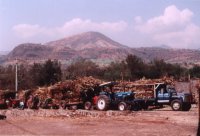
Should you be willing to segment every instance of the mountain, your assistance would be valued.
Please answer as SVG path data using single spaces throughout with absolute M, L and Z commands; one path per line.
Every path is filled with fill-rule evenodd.
M 16 60 L 16 58 L 20 60 L 25 60 L 29 63 L 38 62 L 43 62 L 48 59 L 57 59 L 61 61 L 61 63 L 66 64 L 70 62 L 79 58 L 91 59 L 92 60 L 101 64 L 108 63 L 112 61 L 119 60 L 121 60 L 127 56 L 127 54 L 131 54 L 133 49 L 129 47 L 116 42 L 102 34 L 97 32 L 87 32 L 85 33 L 84 33 L 65 38 L 59 40 L 53 41 L 43 44 L 27 43 L 21 44 L 16 47 L 7 55 L 5 61 L 3 61 L 7 64 L 13 63 L 13 60 Z
M 142 59 L 151 61 L 155 59 L 162 59 L 169 63 L 181 63 L 179 64 L 186 63 L 199 63 L 200 61 L 200 52 L 199 50 L 183 49 L 166 49 L 162 48 L 150 47 L 149 48 L 145 47 L 146 48 L 137 48 L 137 51 L 141 53 L 140 54 L 139 57 L 144 58 Z
M 48 59 L 58 59 L 62 64 L 67 65 L 73 61 L 82 58 L 89 59 L 101 65 L 107 64 L 113 61 L 119 61 L 125 58 L 129 54 L 133 54 L 139 57 L 148 62 L 149 62 L 155 59 L 162 59 L 170 63 L 179 63 L 183 64 L 188 63 L 200 63 L 200 50 L 178 49 L 166 48 L 167 46 L 158 47 L 132 48 L 126 46 L 114 41 L 106 36 L 100 33 L 96 32 L 86 32 L 84 33 L 65 38 L 54 41 L 48 42 L 44 44 L 26 43 L 21 44 L 16 47 L 7 55 L 0 57 L 0 63 L 5 65 L 14 63 L 16 59 L 20 60 L 22 62 L 30 64 L 36 62 L 40 63 L 45 61 Z
M 14 58 L 23 59 L 31 59 L 29 58 L 42 59 L 48 57 L 48 56 L 52 51 L 52 49 L 46 46 L 39 44 L 27 43 L 23 43 L 25 44 L 21 44 L 14 48 L 13 51 L 12 51 L 7 55 L 8 59 L 16 59 Z
M 77 51 L 88 49 L 94 49 L 92 48 L 99 49 L 113 49 L 128 48 L 127 46 L 121 45 L 122 44 L 116 42 L 102 34 L 98 32 L 87 32 L 85 33 L 84 33 L 69 37 L 47 43 L 46 44 L 46 45 L 57 48 L 58 49 L 69 48 L 73 49 Z

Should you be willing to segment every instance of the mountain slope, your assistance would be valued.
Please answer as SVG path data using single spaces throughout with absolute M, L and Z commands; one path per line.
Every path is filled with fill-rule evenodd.
M 200 50 L 179 49 L 163 48 L 156 47 L 142 48 L 132 48 L 128 47 L 116 42 L 102 34 L 97 32 L 88 32 L 80 34 L 47 43 L 43 45 L 41 44 L 27 43 L 21 44 L 14 48 L 9 54 L 4 56 L 0 58 L 0 64 L 12 64 L 16 58 L 17 59 L 22 60 L 30 64 L 34 62 L 39 62 L 37 63 L 43 62 L 48 59 L 58 59 L 63 64 L 68 64 L 77 59 L 82 58 L 89 59 L 96 62 L 101 65 L 109 63 L 113 61 L 119 61 L 126 58 L 127 54 L 133 54 L 139 57 L 148 62 L 149 62 L 155 59 L 162 59 L 170 63 L 200 63 Z
M 128 48 L 127 46 L 121 45 L 122 44 L 116 42 L 102 34 L 98 32 L 88 32 L 84 33 L 76 35 L 62 39 L 55 41 L 53 41 L 45 44 L 48 46 L 50 46 L 58 49 L 62 49 L 67 47 L 78 51 L 86 49 L 96 48 L 97 49 L 115 49 L 124 48 Z
M 135 49 L 139 52 L 140 52 L 140 55 L 137 55 L 146 60 L 147 60 L 151 61 L 155 59 L 162 59 L 169 63 L 196 63 L 200 62 L 200 52 L 199 50 L 183 49 L 168 49 L 151 47 L 147 48 L 148 47 L 144 48 L 139 48 Z
M 25 60 L 29 63 L 38 62 L 42 62 L 48 59 L 57 59 L 61 61 L 61 63 L 69 63 L 65 61 L 71 61 L 75 60 L 79 58 L 84 58 L 93 60 L 103 64 L 104 62 L 107 63 L 117 60 L 121 60 L 127 56 L 127 54 L 130 54 L 132 49 L 128 47 L 114 41 L 102 34 L 97 32 L 87 32 L 81 34 L 62 39 L 50 42 L 47 43 L 43 45 L 41 44 L 27 43 L 21 44 L 16 47 L 7 55 L 5 60 L 4 62 L 9 64 L 9 62 L 12 63 L 16 58 L 21 60 Z
M 18 58 L 22 59 L 33 58 L 38 59 L 36 58 L 40 59 L 39 58 L 41 59 L 42 58 L 48 57 L 48 56 L 52 51 L 52 49 L 47 47 L 40 44 L 26 43 L 22 44 L 21 44 L 14 48 L 13 51 L 12 51 L 6 56 L 10 59 Z

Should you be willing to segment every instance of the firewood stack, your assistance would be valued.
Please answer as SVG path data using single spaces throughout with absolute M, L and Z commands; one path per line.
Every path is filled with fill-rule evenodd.
M 61 82 L 59 82 L 53 85 L 46 87 L 39 87 L 38 89 L 34 90 L 33 90 L 31 94 L 36 95 L 36 93 L 39 97 L 41 101 L 45 101 L 46 98 L 51 98 L 55 100 L 56 101 L 60 101 L 64 100 L 66 101 L 75 102 L 80 101 L 80 92 L 83 91 L 87 91 L 88 89 L 92 89 L 97 85 L 103 83 L 103 81 L 92 77 L 83 77 L 73 80 L 68 80 Z M 113 87 L 113 91 L 117 92 L 118 91 L 131 91 L 136 92 L 135 98 L 153 98 L 154 93 L 153 90 L 153 86 L 149 84 L 161 83 L 165 83 L 168 84 L 173 85 L 173 79 L 169 78 L 164 78 L 162 79 L 156 79 L 152 80 L 148 79 L 143 79 L 133 82 L 123 81 L 119 81 L 118 84 Z
M 137 98 L 141 98 L 146 99 L 153 98 L 154 96 L 154 91 L 153 84 L 158 83 L 164 83 L 168 85 L 174 86 L 174 82 L 173 78 L 167 78 L 165 77 L 161 79 L 152 79 L 154 80 L 148 79 L 143 79 L 132 82 L 120 81 L 119 80 L 119 84 L 115 87 L 114 86 L 114 90 L 119 91 L 132 91 L 136 93 L 135 97 Z
M 40 98 L 41 101 L 43 101 L 47 98 L 49 97 L 55 99 L 55 100 L 70 99 L 70 101 L 78 101 L 80 98 L 80 92 L 82 91 L 86 91 L 90 88 L 92 88 L 96 85 L 102 83 L 102 81 L 98 79 L 96 79 L 92 77 L 81 77 L 83 78 L 78 78 L 75 80 L 67 80 L 63 82 L 59 82 L 55 84 L 48 87 L 44 87 L 36 89 L 33 93 L 33 95 L 38 94 Z

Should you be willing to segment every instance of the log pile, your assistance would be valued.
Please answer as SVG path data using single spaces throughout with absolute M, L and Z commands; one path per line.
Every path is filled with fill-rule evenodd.
M 132 91 L 136 93 L 135 97 L 137 98 L 141 98 L 146 99 L 153 98 L 154 96 L 154 85 L 157 83 L 164 83 L 168 85 L 174 86 L 174 82 L 173 78 L 167 78 L 165 77 L 161 79 L 152 79 L 154 80 L 148 79 L 143 79 L 132 82 L 128 82 L 120 81 L 118 85 L 114 88 L 117 92 L 119 90 L 128 91 Z
M 47 98 L 51 98 L 57 103 L 59 103 L 64 100 L 65 101 L 75 102 L 80 101 L 80 92 L 82 91 L 86 91 L 89 89 L 94 89 L 95 86 L 100 84 L 104 82 L 103 81 L 92 77 L 82 77 L 74 80 L 68 80 L 61 82 L 59 82 L 53 85 L 44 87 L 40 87 L 36 89 L 27 91 L 22 91 L 17 95 L 21 98 L 20 99 L 24 97 L 25 98 L 30 95 L 34 95 L 32 96 L 38 95 L 41 102 L 44 102 Z M 135 98 L 153 98 L 154 96 L 154 90 L 153 85 L 156 83 L 164 83 L 168 84 L 173 85 L 174 83 L 173 79 L 169 78 L 164 78 L 162 79 L 156 79 L 152 80 L 148 79 L 142 79 L 134 82 L 122 81 L 118 81 L 118 84 L 113 87 L 113 91 L 117 92 L 122 91 L 129 91 L 136 92 Z
M 40 100 L 43 101 L 47 98 L 53 98 L 54 100 L 58 100 L 69 99 L 72 101 L 79 101 L 80 97 L 80 92 L 83 91 L 87 90 L 90 88 L 94 88 L 95 85 L 102 83 L 102 81 L 98 79 L 91 77 L 81 77 L 83 78 L 78 78 L 75 80 L 68 80 L 61 82 L 59 82 L 55 84 L 48 87 L 41 87 L 33 91 L 33 95 L 39 95 Z

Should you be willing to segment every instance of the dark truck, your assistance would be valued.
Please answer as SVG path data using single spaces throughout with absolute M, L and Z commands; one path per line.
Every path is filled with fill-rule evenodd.
M 145 86 L 151 88 L 153 96 L 151 97 L 146 97 L 140 98 L 134 97 L 138 94 L 137 93 L 132 91 L 124 92 L 112 92 L 112 87 L 117 84 L 112 82 L 109 83 L 100 85 L 100 88 L 105 88 L 105 86 L 109 86 L 111 91 L 109 91 L 102 89 L 101 90 L 98 96 L 96 103 L 96 108 L 99 110 L 106 110 L 110 107 L 118 107 L 119 110 L 124 111 L 122 110 L 133 109 L 148 109 L 148 106 L 157 106 L 161 107 L 164 105 L 170 105 L 173 110 L 176 111 L 189 111 L 191 107 L 192 99 L 191 101 L 192 95 L 189 93 L 177 93 L 175 89 L 172 87 L 168 86 L 164 83 L 144 84 L 135 84 L 135 86 Z M 143 95 L 145 96 L 145 92 Z
M 191 107 L 192 99 L 192 95 L 189 93 L 177 93 L 174 87 L 167 85 L 164 83 L 155 83 L 153 84 L 145 84 L 142 86 L 149 86 L 153 88 L 153 96 L 152 98 L 138 99 L 134 99 L 134 101 L 141 101 L 143 100 L 145 104 L 144 103 L 145 107 L 152 106 L 157 106 L 170 105 L 172 109 L 172 110 L 177 111 L 189 111 Z

